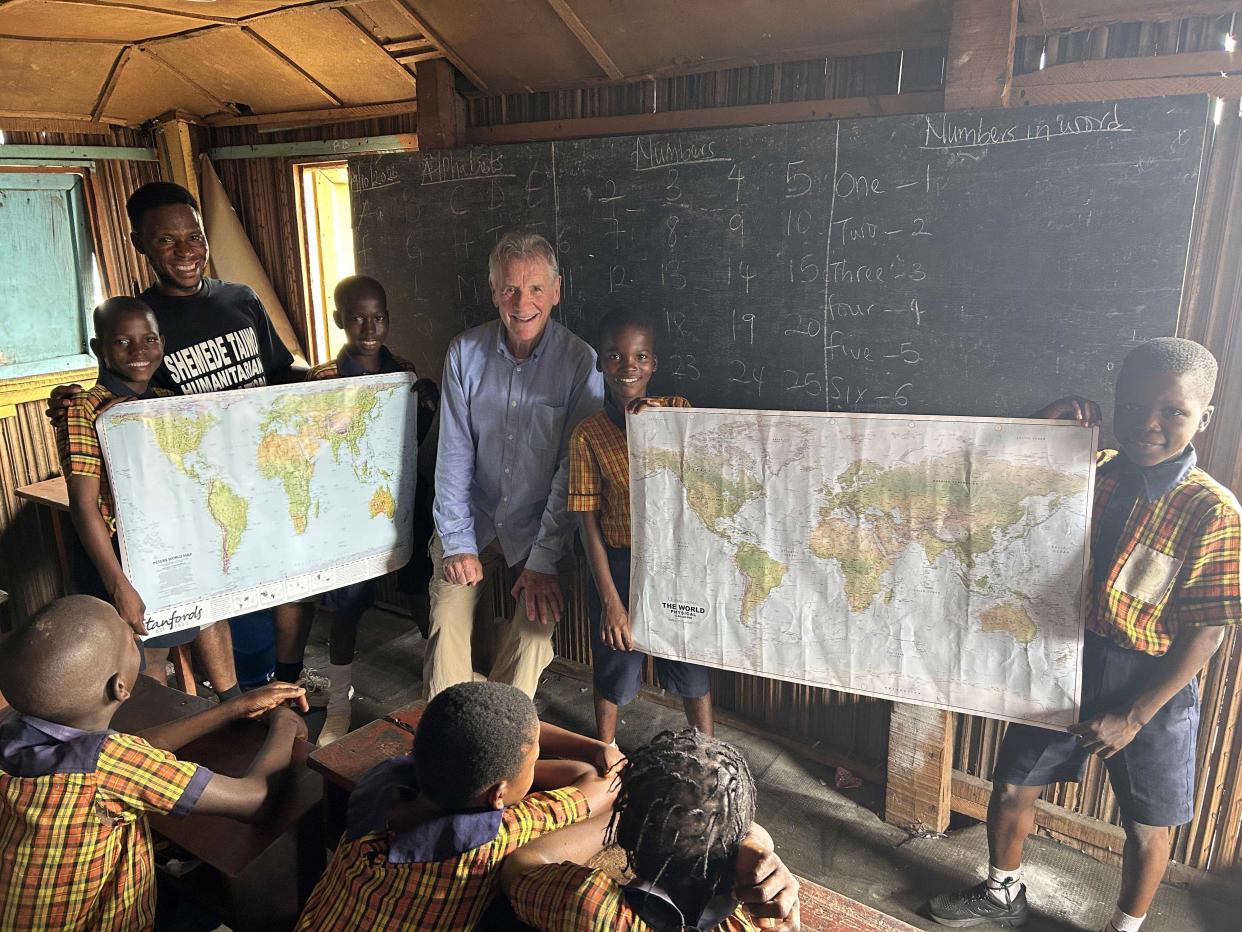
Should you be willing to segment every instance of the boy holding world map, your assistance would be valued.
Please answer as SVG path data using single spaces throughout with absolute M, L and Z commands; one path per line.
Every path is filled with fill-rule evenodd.
M 603 373 L 606 393 L 604 409 L 581 422 L 571 436 L 568 510 L 581 513 L 581 529 L 594 584 L 589 591 L 594 697 L 598 739 L 615 745 L 618 708 L 637 696 L 646 655 L 634 651 L 629 610 L 630 543 L 630 479 L 625 417 L 627 409 L 636 413 L 644 406 L 689 407 L 689 401 L 680 397 L 646 398 L 647 385 L 658 367 L 653 328 L 648 318 L 639 312 L 621 310 L 608 313 L 600 323 L 596 348 L 598 369 Z M 688 722 L 710 737 L 713 725 L 710 685 L 706 668 L 685 662 L 656 658 L 656 671 L 664 688 L 682 698 Z

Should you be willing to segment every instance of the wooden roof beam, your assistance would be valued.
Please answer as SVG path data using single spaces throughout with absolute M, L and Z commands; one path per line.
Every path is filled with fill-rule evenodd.
M 985 107 L 1002 107 L 1008 104 L 1013 75 L 1014 49 L 1019 0 L 954 0 L 945 73 L 945 108 L 949 110 Z
M 1051 65 L 1037 71 L 1015 76 L 1014 87 L 1020 87 L 1161 78 L 1192 77 L 1227 77 L 1242 73 L 1242 52 L 1227 52 L 1222 50 L 1120 58 L 1099 59 Z
M 391 0 L 393 7 L 421 34 L 433 42 L 443 53 L 448 60 L 480 90 L 486 92 L 489 88 L 476 71 L 467 64 L 443 38 L 437 31 L 431 28 L 427 22 L 410 8 L 405 0 Z
M 1226 15 L 1242 8 L 1237 0 L 1126 0 L 1109 5 L 1101 12 L 1097 4 L 1082 4 L 1082 9 L 1069 13 L 1042 15 L 1043 3 L 1023 0 L 1022 7 L 1024 18 L 1017 28 L 1018 35 L 1032 35 L 1125 22 L 1162 22 L 1196 16 Z
M 344 101 L 290 57 L 249 27 L 243 26 L 240 31 L 259 46 L 301 77 L 333 106 L 341 106 Z
M 385 47 L 373 33 L 357 19 L 352 11 L 345 9 L 341 9 L 338 14 L 348 25 L 354 29 L 370 44 L 381 51 L 387 52 Z M 399 59 L 395 62 L 401 73 L 411 82 L 415 85 L 414 91 L 417 95 L 416 81 L 413 74 L 406 68 L 401 66 L 405 63 Z M 436 55 L 440 55 L 437 50 Z
M 624 74 L 611 57 L 565 0 L 547 0 L 548 4 L 608 77 L 613 80 L 620 80 Z
M 293 127 L 344 122 L 407 114 L 417 112 L 415 98 L 373 104 L 306 110 L 286 111 L 260 114 L 230 115 L 217 114 L 205 118 L 204 122 L 210 126 L 235 126 L 248 125 Z
M 306 0 L 300 3 L 246 16 L 147 38 L 138 43 L 145 46 L 160 44 L 182 40 L 221 28 L 233 28 L 250 25 L 263 20 L 306 11 L 312 9 L 334 9 L 359 4 L 370 0 Z M 65 2 L 80 2 L 80 0 L 65 0 Z
M 144 46 L 136 46 L 136 50 L 148 56 L 155 62 L 187 83 L 208 99 L 221 111 L 235 113 L 239 112 L 236 105 L 222 99 L 201 84 L 188 74 L 174 65 L 156 51 Z
M 122 71 L 133 52 L 132 46 L 125 46 L 117 55 L 106 78 L 101 87 L 95 103 L 92 109 L 92 120 L 98 121 L 115 89 Z
M 123 0 L 50 0 L 50 2 L 62 5 L 87 6 L 98 8 L 110 8 L 166 15 L 213 24 L 231 24 L 237 21 L 233 18 L 214 16 L 188 9 L 184 6 L 179 8 L 170 8 L 144 5 Z

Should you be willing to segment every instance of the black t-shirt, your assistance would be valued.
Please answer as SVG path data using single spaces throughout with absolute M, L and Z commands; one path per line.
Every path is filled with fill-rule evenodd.
M 152 383 L 184 395 L 264 385 L 276 374 L 288 369 L 293 361 L 292 355 L 275 332 L 260 299 L 249 286 L 205 278 L 197 295 L 182 297 L 166 295 L 153 286 L 140 296 L 154 311 L 166 344 L 164 362 Z

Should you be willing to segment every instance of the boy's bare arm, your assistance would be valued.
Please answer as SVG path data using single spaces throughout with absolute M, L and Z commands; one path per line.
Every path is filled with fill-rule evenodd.
M 555 725 L 541 721 L 539 737 L 541 756 L 549 756 L 591 764 L 600 776 L 610 773 L 625 757 L 617 748 L 598 740 L 581 735 Z
M 543 835 L 520 847 L 505 858 L 502 867 L 501 881 L 506 895 L 510 895 L 523 874 L 542 865 L 567 861 L 583 864 L 606 847 L 607 829 L 611 814 L 603 813 L 589 819 Z
M 98 508 L 100 477 L 87 475 L 70 475 L 67 481 L 72 521 L 84 548 L 99 574 L 119 615 L 137 634 L 145 635 L 145 603 L 125 575 L 112 547 L 111 535 Z
M 623 603 L 611 575 L 602 528 L 600 512 L 580 512 L 580 523 L 584 545 L 593 577 L 600 596 L 603 616 L 600 621 L 601 627 L 601 638 L 606 645 L 616 650 L 628 651 L 633 649 L 632 631 L 628 613 L 628 606 Z
M 1123 750 L 1134 738 L 1142 727 L 1175 695 L 1188 684 L 1209 661 L 1222 642 L 1225 630 L 1223 626 L 1186 626 L 1181 629 L 1167 653 L 1161 658 L 1153 677 L 1129 705 L 1102 714 L 1071 727 L 1069 731 L 1079 737 L 1082 747 L 1089 752 L 1108 758 Z
M 292 758 L 293 747 L 297 739 L 306 737 L 306 726 L 300 715 L 288 708 L 280 707 L 268 714 L 268 733 L 264 743 L 244 776 L 237 778 L 214 774 L 193 809 L 194 814 L 229 816 L 243 820 L 253 820 L 258 816 L 271 795 L 284 778 Z
M 307 712 L 308 707 L 304 689 L 293 684 L 277 681 L 224 702 L 197 714 L 147 729 L 138 735 L 155 747 L 176 753 L 183 746 L 231 722 L 243 719 L 255 719 L 284 706 L 292 706 Z

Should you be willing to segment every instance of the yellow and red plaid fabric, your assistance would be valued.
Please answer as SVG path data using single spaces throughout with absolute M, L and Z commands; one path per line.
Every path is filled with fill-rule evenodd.
M 541 835 L 589 818 L 589 804 L 579 789 L 572 787 L 533 794 L 505 809 L 495 840 L 440 862 L 392 863 L 388 862 L 389 840 L 387 835 L 368 834 L 352 841 L 342 839 L 326 872 L 312 893 L 296 928 L 310 932 L 345 932 L 351 930 L 417 929 L 421 932 L 450 932 L 473 929 L 498 892 L 499 866 L 507 854 Z
M 600 411 L 579 423 L 572 436 L 570 446 L 570 471 L 568 491 L 568 510 L 572 512 L 601 512 L 600 521 L 606 544 L 616 548 L 629 548 L 631 543 L 630 498 L 628 447 L 626 433 L 613 422 L 605 411 Z M 678 396 L 668 396 L 655 399 L 662 407 L 691 408 L 690 402 Z
M 572 863 L 545 864 L 526 873 L 519 879 L 510 896 L 510 900 L 519 918 L 542 932 L 646 932 L 651 929 L 624 900 L 621 886 L 604 872 Z M 718 932 L 749 932 L 760 928 L 740 904 L 730 915 L 713 928 Z
M 91 930 L 133 930 L 150 928 L 154 921 L 156 890 L 150 834 L 145 812 L 170 813 L 175 809 L 199 768 L 196 764 L 181 761 L 135 736 L 117 733 L 105 737 L 93 772 L 54 772 L 40 777 L 17 777 L 0 770 L 0 929 Z
M 1159 657 L 1168 650 L 1182 625 L 1205 626 L 1237 624 L 1242 618 L 1239 571 L 1242 528 L 1236 497 L 1201 469 L 1193 468 L 1184 480 L 1171 491 L 1150 503 L 1141 495 L 1123 530 L 1114 561 L 1103 583 L 1093 586 L 1087 617 L 1087 629 L 1123 647 Z M 1093 507 L 1093 546 L 1108 499 L 1117 489 L 1119 474 L 1114 471 L 1097 477 Z M 1117 456 L 1116 451 L 1101 451 L 1096 464 L 1101 466 Z M 1168 588 L 1161 588 L 1161 573 L 1170 576 Z
M 316 365 L 309 370 L 305 377 L 306 381 L 333 379 L 341 377 L 339 362 L 340 358 L 338 354 L 338 359 Z M 390 366 L 381 371 L 403 371 L 417 374 L 416 368 L 412 362 L 394 354 L 390 354 L 386 357 L 386 361 L 390 361 Z
M 96 476 L 101 480 L 97 506 L 110 531 L 115 532 L 114 502 L 104 466 L 103 457 L 96 430 L 96 422 L 105 409 L 125 400 L 101 384 L 97 384 L 92 388 L 73 397 L 63 422 L 57 425 L 55 432 L 61 469 L 66 479 L 72 476 Z M 175 393 L 161 388 L 152 389 L 154 397 L 167 397 Z

